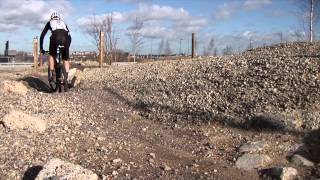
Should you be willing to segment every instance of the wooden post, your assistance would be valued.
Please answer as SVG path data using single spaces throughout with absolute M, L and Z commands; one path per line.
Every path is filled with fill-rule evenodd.
M 34 58 L 34 68 L 37 68 L 38 64 L 38 39 L 36 36 L 33 40 L 33 46 L 34 50 L 33 54 Z
M 196 42 L 195 37 L 195 33 L 192 33 L 192 58 L 196 57 L 195 56 L 195 47 L 196 49 L 195 44 L 195 40 Z
M 104 46 L 104 42 L 105 36 L 104 32 L 100 31 L 100 48 L 99 46 L 100 54 L 100 58 L 99 63 L 101 68 L 103 64 L 104 54 L 104 50 L 105 50 Z

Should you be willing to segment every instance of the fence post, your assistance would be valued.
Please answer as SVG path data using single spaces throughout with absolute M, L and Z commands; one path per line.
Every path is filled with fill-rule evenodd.
M 36 36 L 33 40 L 33 45 L 34 53 L 33 51 L 34 61 L 34 68 L 37 68 L 38 64 L 37 66 L 38 56 L 38 39 Z
M 195 48 L 196 43 L 195 45 L 196 39 L 195 41 L 196 36 L 195 38 L 195 33 L 192 33 L 192 60 L 195 56 L 195 50 L 196 46 Z
M 104 46 L 104 42 L 105 36 L 104 32 L 100 31 L 100 42 L 99 46 L 100 56 L 99 64 L 101 68 L 103 64 L 104 54 L 104 50 L 105 50 Z

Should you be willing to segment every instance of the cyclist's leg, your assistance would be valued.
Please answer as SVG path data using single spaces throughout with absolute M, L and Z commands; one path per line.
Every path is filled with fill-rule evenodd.
M 71 40 L 67 33 L 65 33 L 64 46 L 65 47 L 63 53 L 62 51 L 62 56 L 64 64 L 65 69 L 67 73 L 69 73 L 70 65 L 69 60 L 68 62 L 69 58 L 69 49 L 71 41 Z
M 49 56 L 48 60 L 49 58 L 48 63 L 48 67 L 52 72 L 54 69 L 54 59 L 52 55 L 49 55 Z
M 67 73 L 68 73 L 70 68 L 70 64 L 68 60 L 64 59 L 64 66 L 65 68 Z
M 56 49 L 57 47 L 56 42 L 56 38 L 53 36 L 51 36 L 50 39 L 49 50 L 49 54 L 48 63 L 49 73 L 48 75 L 49 81 L 52 81 L 55 76 L 55 62 L 54 58 L 56 57 Z

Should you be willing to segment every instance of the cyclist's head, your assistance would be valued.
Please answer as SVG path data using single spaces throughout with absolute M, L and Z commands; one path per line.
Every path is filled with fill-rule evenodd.
M 60 20 L 60 16 L 57 12 L 53 12 L 51 15 L 51 18 L 49 19 L 54 20 Z

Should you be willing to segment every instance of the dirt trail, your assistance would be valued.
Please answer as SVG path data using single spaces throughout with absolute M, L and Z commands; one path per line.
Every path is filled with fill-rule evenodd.
M 259 179 L 257 170 L 246 171 L 235 167 L 235 160 L 241 155 L 238 151 L 239 147 L 246 142 L 259 141 L 267 141 L 271 146 L 264 150 L 273 160 L 269 167 L 277 165 L 288 165 L 286 158 L 287 152 L 282 148 L 290 147 L 302 141 L 300 134 L 292 134 L 285 132 L 256 132 L 215 124 L 182 126 L 177 124 L 173 125 L 146 119 L 138 115 L 137 110 L 132 107 L 120 96 L 113 92 L 106 90 L 96 90 L 89 88 L 74 88 L 70 92 L 61 94 L 57 93 L 53 94 L 47 93 L 45 76 L 19 76 L 13 79 L 23 79 L 30 87 L 30 91 L 26 97 L 1 97 L 1 101 L 5 100 L 9 103 L 2 104 L 1 108 L 18 109 L 37 115 L 48 122 L 49 126 L 45 132 L 36 134 L 25 131 L 12 131 L 0 126 L 0 171 L 1 179 L 32 179 L 46 162 L 52 158 L 60 158 L 82 166 L 97 173 L 101 179 L 108 178 L 131 179 L 135 178 L 142 179 Z M 2 110 L 1 114 L 4 114 L 10 110 Z M 305 172 L 303 167 L 298 171 Z

